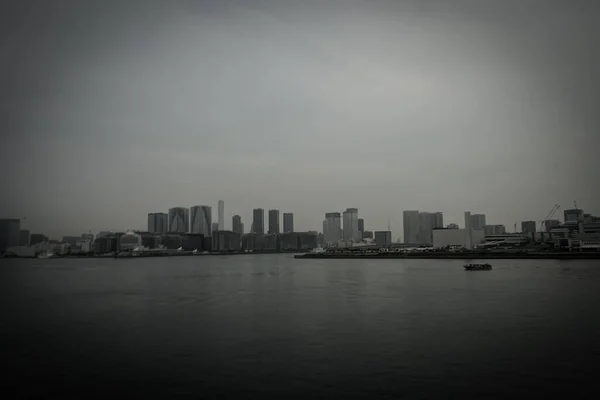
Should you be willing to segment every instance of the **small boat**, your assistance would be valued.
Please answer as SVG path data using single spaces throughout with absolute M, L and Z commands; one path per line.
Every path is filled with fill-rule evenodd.
M 463 267 L 467 270 L 491 270 L 492 268 L 492 266 L 490 264 L 486 263 L 482 264 L 468 264 Z

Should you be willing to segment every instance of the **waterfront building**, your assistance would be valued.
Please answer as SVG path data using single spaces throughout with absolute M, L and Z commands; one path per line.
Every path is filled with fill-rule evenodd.
M 522 221 L 521 224 L 521 233 L 530 236 L 531 238 L 534 233 L 535 235 L 536 229 L 536 222 L 534 221 Z
M 435 213 L 434 214 L 434 229 L 439 228 L 443 228 L 443 213 L 441 212 L 437 212 Z
M 20 240 L 20 230 L 21 222 L 19 218 L 5 218 L 0 220 L 0 255 L 6 252 L 7 248 L 11 247 L 15 247 L 19 246 Z
M 323 238 L 326 243 L 335 243 L 341 240 L 341 214 L 338 212 L 331 212 L 325 214 L 325 219 L 323 223 Z
M 485 225 L 484 228 L 484 233 L 486 236 L 489 235 L 502 235 L 506 234 L 506 230 L 504 225 Z
M 142 247 L 142 236 L 132 231 L 128 231 L 119 237 L 119 251 L 130 251 Z
M 19 241 L 19 246 L 28 246 L 30 243 L 30 231 L 28 230 L 20 230 Z
M 211 232 L 211 236 L 215 231 L 216 233 L 219 229 L 218 228 L 218 222 L 213 222 L 212 225 Z
M 403 213 L 403 231 L 404 235 L 403 240 L 405 244 L 417 244 L 419 241 L 418 237 L 419 235 L 419 211 L 415 210 L 404 210 Z
M 231 231 L 223 231 L 219 230 L 219 231 L 214 232 L 212 239 L 212 251 L 222 252 L 226 252 L 241 251 L 241 237 L 238 233 Z
M 271 234 L 278 234 L 279 232 L 279 210 L 273 209 L 272 209 L 268 211 L 268 233 Z
M 360 240 L 358 228 L 358 212 L 357 208 L 347 208 L 343 213 L 343 240 L 350 241 L 356 241 Z
M 436 225 L 436 214 L 429 212 L 419 212 L 419 224 L 418 243 L 432 245 L 432 232 Z
M 260 234 L 264 234 L 264 209 L 260 208 L 257 208 L 253 210 L 253 212 L 252 233 Z
M 293 213 L 283 213 L 283 232 L 286 233 L 294 232 L 294 217 Z
M 206 236 L 210 236 L 212 227 L 212 210 L 210 206 L 204 205 L 199 205 L 191 208 L 190 212 L 191 216 L 191 233 L 195 233 L 202 234 Z
M 167 232 L 168 228 L 168 214 L 164 213 L 148 213 L 148 223 L 147 228 L 148 232 L 159 234 L 163 234 Z
M 186 233 L 189 232 L 189 209 L 184 207 L 175 207 L 168 210 L 168 232 Z
M 232 231 L 240 235 L 240 236 L 244 234 L 244 226 L 241 219 L 241 216 L 235 214 L 232 218 Z
M 483 230 L 486 225 L 486 216 L 483 214 L 472 214 L 471 217 L 471 229 L 476 230 Z
M 374 236 L 373 231 L 364 231 L 363 234 L 363 239 L 373 239 Z
M 204 250 L 204 239 L 205 235 L 201 233 L 188 233 L 181 235 L 181 246 L 182 250 L 187 251 L 192 251 L 196 250 L 200 252 Z
M 470 236 L 467 229 L 454 229 L 443 228 L 439 229 L 434 229 L 432 233 L 433 248 L 460 247 L 468 249 L 472 248 L 473 246 L 477 246 L 483 243 L 485 239 L 484 232 L 483 230 L 471 230 Z
M 358 227 L 359 235 L 362 239 L 363 236 L 364 228 L 364 220 L 363 218 L 359 218 L 358 221 Z
M 224 201 L 219 199 L 218 204 L 218 230 L 223 231 L 221 230 L 225 230 L 225 225 L 224 227 L 225 222 L 224 217 Z
M 379 246 L 390 246 L 392 243 L 392 236 L 391 231 L 375 231 L 375 243 Z
M 34 233 L 33 232 L 30 236 L 30 245 L 34 246 L 35 245 L 41 243 L 47 243 L 48 241 L 48 237 L 42 234 Z
M 566 209 L 568 210 L 564 210 L 564 219 L 565 223 L 576 223 L 583 220 L 583 210 L 579 209 Z

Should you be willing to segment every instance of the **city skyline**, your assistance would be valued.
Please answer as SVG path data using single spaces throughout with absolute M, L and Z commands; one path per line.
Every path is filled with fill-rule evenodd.
M 87 230 L 92 232 L 111 231 L 125 231 L 132 230 L 152 232 L 151 227 L 156 227 L 156 233 L 165 233 L 171 227 L 184 226 L 178 232 L 201 233 L 206 234 L 201 227 L 199 231 L 194 222 L 194 216 L 203 213 L 197 218 L 206 218 L 205 225 L 212 228 L 210 232 L 219 225 L 216 220 L 211 223 L 211 206 L 204 205 L 190 207 L 180 206 L 169 208 L 166 213 L 159 211 L 151 212 L 146 214 L 145 224 L 136 226 L 117 229 L 111 227 L 95 230 Z M 412 210 L 402 210 L 400 223 L 396 225 L 396 230 L 391 230 L 393 240 L 407 243 L 406 236 L 411 231 L 410 220 L 406 226 L 408 216 L 415 212 L 416 219 L 412 220 L 413 228 L 417 230 L 412 237 L 416 237 L 418 243 L 420 236 L 426 231 L 430 238 L 432 229 L 443 228 L 454 225 L 465 228 L 459 219 L 448 220 L 443 212 L 435 212 Z M 518 232 L 531 232 L 532 227 L 531 223 L 535 223 L 537 230 L 544 229 L 543 220 L 525 219 L 509 225 L 488 222 L 480 227 L 481 223 L 486 223 L 487 213 L 470 213 L 471 228 L 484 230 L 488 234 L 496 234 Z M 357 208 L 347 208 L 342 212 L 327 212 L 322 220 L 319 228 L 307 229 L 302 230 L 296 229 L 294 213 L 288 212 L 282 214 L 291 216 L 291 225 L 294 231 L 300 232 L 316 231 L 325 234 L 328 215 L 338 215 L 340 229 L 339 240 L 345 239 L 344 232 L 343 214 L 352 213 L 350 226 L 354 240 L 358 240 L 359 228 L 364 223 L 365 219 Z M 251 217 L 247 218 L 252 221 L 251 230 L 257 212 L 262 215 L 262 225 L 263 233 L 269 233 L 272 211 L 277 213 L 276 221 L 278 231 L 272 233 L 283 233 L 282 222 L 282 215 L 278 209 L 269 209 L 266 214 L 264 208 L 255 208 Z M 548 222 L 572 220 L 576 214 L 575 209 L 558 207 Z M 28 221 L 25 217 L 21 222 L 21 229 L 57 237 L 68 236 L 79 231 L 75 230 L 57 235 L 38 229 L 33 225 L 28 225 Z M 367 230 L 371 232 L 388 231 L 387 226 L 382 226 Z M 242 229 L 243 213 L 231 214 L 232 218 L 239 217 Z M 226 227 L 225 231 L 233 231 L 234 221 L 230 227 Z M 415 240 L 407 242 L 414 244 Z M 525 224 L 528 228 L 523 231 Z
M 145 227 L 145 214 L 183 205 L 209 204 L 217 211 L 219 199 L 227 202 L 224 218 L 227 229 L 235 212 L 250 226 L 254 207 L 294 211 L 296 230 L 320 230 L 324 213 L 357 206 L 370 231 L 386 230 L 389 221 L 395 238 L 402 235 L 402 209 L 441 211 L 448 223 L 462 223 L 464 209 L 486 214 L 489 223 L 504 225 L 509 232 L 522 221 L 543 219 L 554 203 L 567 208 L 575 201 L 591 213 L 600 214 L 596 145 L 600 124 L 595 114 L 600 94 L 594 63 L 600 53 L 594 38 L 600 36 L 595 2 L 580 2 L 466 1 L 384 1 L 373 4 L 356 1 L 305 2 L 239 1 L 152 2 L 141 9 L 127 2 L 65 2 L 42 2 L 31 8 L 17 1 L 1 16 L 6 34 L 1 39 L 9 61 L 0 66 L 8 79 L 0 98 L 9 118 L 0 155 L 0 184 L 7 189 L 0 198 L 0 217 L 25 216 L 24 228 L 57 237 L 68 233 Z

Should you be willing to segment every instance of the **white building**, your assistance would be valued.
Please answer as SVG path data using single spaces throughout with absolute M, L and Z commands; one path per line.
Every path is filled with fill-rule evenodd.
M 361 239 L 361 235 L 358 229 L 358 212 L 357 208 L 347 208 L 343 215 L 343 240 L 351 241 L 350 240 L 358 241 Z
M 202 205 L 198 205 L 200 206 L 195 206 L 190 209 L 191 233 L 196 233 L 203 234 L 206 236 L 211 236 L 212 216 L 211 206 Z
M 175 232 L 184 233 L 189 232 L 189 209 L 184 207 L 175 207 L 168 210 L 168 232 Z
M 483 230 L 472 230 L 469 236 L 467 229 L 435 229 L 433 232 L 433 248 L 441 248 L 451 246 L 459 246 L 468 249 L 472 248 L 471 244 L 476 246 L 484 242 L 485 238 Z
M 403 212 L 403 222 L 404 244 L 414 244 L 418 243 L 419 225 L 419 211 L 413 210 L 407 210 Z
M 224 217 L 224 202 L 223 200 L 219 200 L 218 203 L 218 227 L 220 231 L 223 230 L 225 230 L 225 225 L 224 227 L 225 222 Z

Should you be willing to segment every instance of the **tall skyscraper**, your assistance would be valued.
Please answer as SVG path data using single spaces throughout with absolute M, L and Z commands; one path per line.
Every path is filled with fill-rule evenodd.
M 253 230 L 252 233 L 263 234 L 264 234 L 264 209 L 260 208 L 258 208 L 253 210 L 253 219 L 252 226 Z
M 335 243 L 341 240 L 341 233 L 342 229 L 341 220 L 341 214 L 338 212 L 331 212 L 325 214 L 325 219 L 323 225 L 323 240 L 328 243 Z
M 170 209 L 169 208 L 168 219 L 168 232 L 172 232 L 183 233 L 189 232 L 189 209 L 184 207 L 175 207 Z
M 468 251 L 469 250 L 473 248 L 472 231 L 472 217 L 470 212 L 465 212 L 464 216 L 465 224 L 466 238 L 465 243 L 465 247 Z
M 444 227 L 443 220 L 443 213 L 441 212 L 436 212 L 434 217 L 435 219 L 434 228 L 442 228 Z
M 404 244 L 414 244 L 418 243 L 419 225 L 419 211 L 415 210 L 404 210 L 403 213 L 403 222 Z
M 436 225 L 436 214 L 428 212 L 419 212 L 419 225 L 418 242 L 421 244 L 433 244 L 433 230 Z
M 294 232 L 294 217 L 293 213 L 283 213 L 283 232 L 285 233 Z
M 358 230 L 360 233 L 361 238 L 362 238 L 362 234 L 364 231 L 364 220 L 363 218 L 359 218 L 358 221 Z
M 160 234 L 165 234 L 168 230 L 168 214 L 164 213 L 148 213 L 148 224 L 147 231 L 153 233 Z
M 224 209 L 224 202 L 223 200 L 219 200 L 218 203 L 218 222 L 219 230 L 225 230 Z
M 240 235 L 244 234 L 244 228 L 243 224 L 239 215 L 234 215 L 232 218 L 232 231 Z
M 190 212 L 191 218 L 191 233 L 198 233 L 202 234 L 206 236 L 210 236 L 212 227 L 212 207 L 205 205 L 199 205 L 191 208 Z
M 16 218 L 9 218 L 5 219 L 0 219 L 0 254 L 4 253 L 8 247 L 19 246 L 20 240 L 20 219 Z
M 358 228 L 358 212 L 357 208 L 347 208 L 343 215 L 343 240 L 349 241 L 352 240 L 360 240 Z
M 472 214 L 471 217 L 471 229 L 476 230 L 483 230 L 486 225 L 486 216 L 483 214 Z
M 275 234 L 280 233 L 279 228 L 279 210 L 274 209 L 270 209 L 268 213 L 268 233 L 271 234 Z

